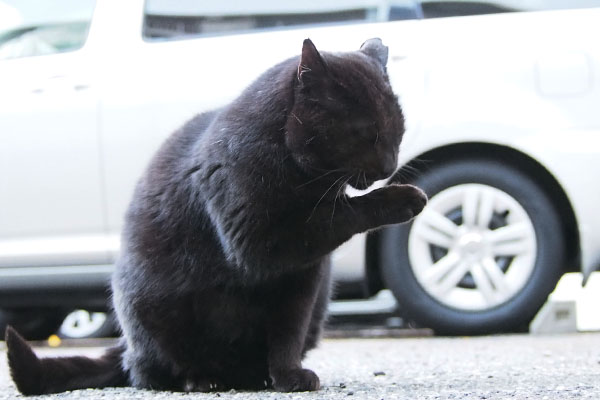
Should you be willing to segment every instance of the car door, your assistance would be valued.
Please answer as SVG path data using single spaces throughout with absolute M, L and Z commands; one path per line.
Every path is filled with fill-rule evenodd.
M 77 2 L 57 1 L 49 5 L 31 0 L 23 1 L 4 1 L 1 12 L 11 11 L 14 20 L 3 19 L 0 28 L 0 267 L 89 264 L 106 262 L 107 254 L 103 243 L 105 236 L 104 213 L 100 166 L 98 118 L 98 99 L 92 80 L 90 49 L 85 46 L 88 26 L 94 9 L 94 0 Z

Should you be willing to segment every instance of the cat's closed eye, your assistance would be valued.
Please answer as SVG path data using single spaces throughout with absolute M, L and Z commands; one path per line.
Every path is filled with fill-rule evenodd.
M 375 121 L 366 121 L 361 124 L 356 124 L 357 128 L 355 131 L 355 135 L 357 135 L 361 140 L 370 145 L 375 145 L 379 140 L 379 130 Z

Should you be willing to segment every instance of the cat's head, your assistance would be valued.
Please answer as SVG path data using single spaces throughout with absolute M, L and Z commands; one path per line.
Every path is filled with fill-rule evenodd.
M 389 177 L 396 170 L 398 150 L 404 130 L 404 119 L 397 99 L 389 83 L 386 70 L 388 48 L 378 39 L 367 40 L 358 51 L 345 53 L 319 53 L 311 40 L 305 39 L 298 67 L 294 104 L 288 116 L 286 127 L 286 143 L 296 161 L 305 171 L 320 174 L 336 170 L 335 176 L 349 177 L 348 183 L 358 189 L 364 189 L 375 181 Z

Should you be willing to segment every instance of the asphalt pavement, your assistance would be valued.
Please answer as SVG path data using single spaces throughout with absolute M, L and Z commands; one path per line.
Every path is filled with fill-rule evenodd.
M 600 333 L 579 333 L 547 336 L 516 335 L 458 338 L 425 337 L 419 338 L 333 339 L 325 339 L 319 348 L 311 352 L 304 364 L 320 375 L 322 387 L 320 391 L 311 393 L 240 392 L 200 393 L 191 394 L 145 391 L 128 388 L 124 389 L 86 390 L 39 397 L 45 399 L 231 399 L 239 400 L 262 399 L 310 400 L 315 399 L 371 399 L 375 400 L 420 399 L 600 399 Z M 0 400 L 19 398 L 18 394 L 8 375 L 4 344 L 0 342 Z M 99 355 L 103 350 L 99 347 L 82 347 L 36 348 L 39 354 L 57 356 L 74 354 Z

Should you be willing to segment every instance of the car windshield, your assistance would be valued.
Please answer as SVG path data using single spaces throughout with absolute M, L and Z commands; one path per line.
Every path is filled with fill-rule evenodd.
M 81 47 L 85 42 L 95 3 L 95 0 L 55 0 L 47 2 L 36 0 L 0 0 L 0 59 L 16 58 L 56 53 L 75 50 Z

